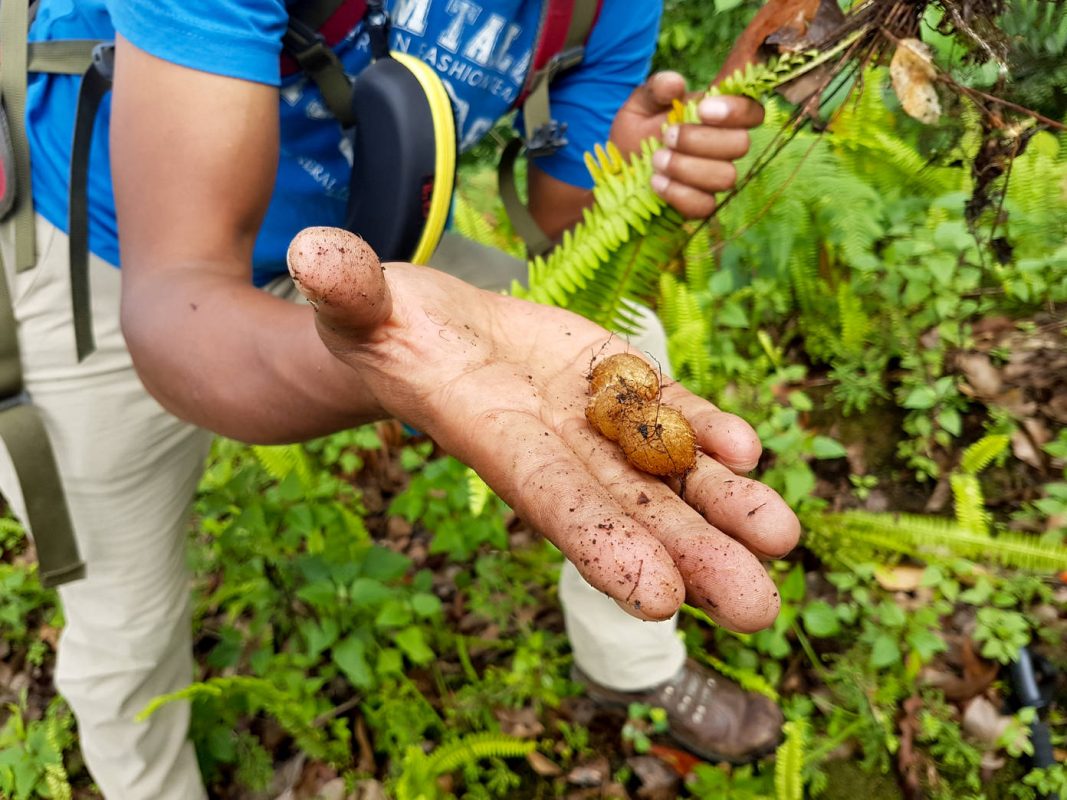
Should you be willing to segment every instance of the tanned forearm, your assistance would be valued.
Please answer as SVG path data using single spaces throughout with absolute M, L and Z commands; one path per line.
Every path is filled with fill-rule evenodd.
M 173 414 L 226 436 L 253 443 L 277 443 L 307 439 L 382 417 L 385 413 L 360 376 L 327 351 L 315 329 L 313 308 L 277 298 L 223 272 L 185 264 L 169 269 L 153 269 L 148 279 L 124 281 L 122 325 L 137 371 L 147 389 Z

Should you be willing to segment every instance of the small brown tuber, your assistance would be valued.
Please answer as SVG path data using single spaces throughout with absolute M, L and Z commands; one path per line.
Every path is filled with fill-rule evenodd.
M 601 361 L 592 371 L 589 377 L 591 397 L 585 411 L 588 421 L 605 437 L 619 443 L 629 463 L 645 472 L 660 476 L 684 475 L 694 466 L 696 458 L 696 438 L 693 429 L 682 413 L 660 403 L 660 384 L 655 370 L 640 357 L 630 354 L 616 354 Z

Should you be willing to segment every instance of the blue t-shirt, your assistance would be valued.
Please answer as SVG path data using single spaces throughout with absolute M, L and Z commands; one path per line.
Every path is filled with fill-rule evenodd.
M 279 62 L 287 15 L 284 0 L 42 0 L 30 36 L 31 40 L 70 39 L 112 39 L 116 31 L 149 54 L 187 67 L 280 87 L 280 157 L 273 194 L 253 253 L 253 278 L 260 285 L 286 271 L 285 255 L 290 239 L 305 226 L 343 224 L 349 186 L 352 144 L 326 108 L 316 85 L 302 74 L 282 77 Z M 452 100 L 461 150 L 471 147 L 514 105 L 528 72 L 542 4 L 539 0 L 388 0 L 392 20 L 391 48 L 419 57 L 437 70 Z M 552 116 L 568 125 L 569 146 L 536 162 L 540 168 L 560 181 L 588 188 L 591 184 L 582 155 L 607 138 L 614 115 L 634 87 L 644 81 L 653 51 L 661 8 L 659 0 L 605 0 L 581 65 L 551 83 Z M 70 149 L 79 78 L 66 76 L 31 75 L 26 112 L 36 210 L 57 227 L 67 230 Z M 118 266 L 119 256 L 108 147 L 109 98 L 104 99 L 94 134 L 89 175 L 89 230 L 91 252 Z M 370 62 L 367 38 L 360 23 L 334 48 L 349 74 L 356 75 Z

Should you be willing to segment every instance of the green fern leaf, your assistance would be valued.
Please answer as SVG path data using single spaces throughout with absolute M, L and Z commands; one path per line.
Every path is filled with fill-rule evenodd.
M 493 496 L 493 491 L 473 469 L 467 468 L 465 474 L 468 491 L 468 505 L 471 512 L 475 517 L 481 515 L 489 501 Z
M 850 511 L 841 513 L 805 515 L 805 527 L 809 534 L 807 542 L 820 557 L 831 562 L 842 556 L 880 554 L 884 556 L 905 555 L 922 560 L 940 560 L 956 557 L 966 558 L 982 563 L 1035 572 L 1057 572 L 1067 569 L 1067 546 L 1028 535 L 1005 533 L 994 536 L 978 533 L 949 519 L 914 515 Z
M 990 516 L 985 508 L 985 498 L 978 480 L 974 474 L 952 474 L 949 479 L 954 498 L 956 521 L 960 526 L 977 534 L 988 535 L 989 531 Z
M 629 304 L 654 297 L 658 289 L 658 277 L 665 264 L 678 257 L 692 237 L 682 218 L 651 189 L 652 155 L 661 145 L 658 139 L 651 138 L 642 143 L 640 150 L 627 161 L 613 144 L 598 145 L 584 157 L 593 182 L 594 204 L 548 257 L 535 259 L 529 266 L 529 288 L 519 295 L 535 301 L 565 307 L 613 330 L 629 334 L 635 333 L 633 320 L 626 310 Z M 740 94 L 760 98 L 833 54 L 828 53 L 796 53 L 765 64 L 749 66 L 719 84 L 712 94 Z M 691 101 L 672 112 L 672 122 L 697 122 L 696 101 Z
M 442 775 L 454 772 L 465 765 L 488 758 L 510 758 L 524 756 L 537 748 L 535 742 L 492 732 L 484 732 L 469 735 L 442 745 L 429 756 L 428 767 L 431 774 Z
M 295 444 L 272 446 L 255 445 L 251 448 L 260 464 L 273 480 L 280 482 L 287 478 L 290 474 L 296 474 L 301 486 L 308 487 L 312 484 L 312 472 L 309 460 L 301 445 Z
M 986 468 L 990 463 L 1004 452 L 1010 443 L 1009 435 L 988 434 L 968 447 L 961 456 L 960 467 L 961 471 L 968 475 L 976 475 Z
M 800 719 L 786 722 L 783 727 L 785 738 L 782 744 L 777 748 L 775 760 L 775 773 L 774 780 L 776 800 L 803 800 L 803 768 L 808 735 L 808 725 L 806 721 Z
M 248 676 L 215 677 L 205 682 L 195 682 L 177 691 L 156 697 L 134 718 L 138 721 L 144 721 L 165 705 L 176 701 L 221 700 L 231 704 L 235 695 L 243 696 L 252 712 L 261 710 L 275 717 L 283 728 L 292 736 L 301 750 L 311 757 L 337 765 L 348 761 L 348 743 L 349 733 L 343 720 L 336 720 L 326 731 L 315 723 L 320 710 L 312 697 L 295 697 L 290 690 L 284 691 L 265 679 Z

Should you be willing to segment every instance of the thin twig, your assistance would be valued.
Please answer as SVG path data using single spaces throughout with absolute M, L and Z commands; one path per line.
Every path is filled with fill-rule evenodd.
M 991 94 L 969 87 L 963 86 L 944 73 L 939 73 L 939 80 L 949 85 L 954 89 L 976 101 L 980 98 L 992 103 L 998 104 L 1017 112 L 1030 117 L 1047 126 L 1060 131 L 1067 131 L 1067 125 L 1063 124 L 1043 115 L 1036 111 Z

